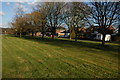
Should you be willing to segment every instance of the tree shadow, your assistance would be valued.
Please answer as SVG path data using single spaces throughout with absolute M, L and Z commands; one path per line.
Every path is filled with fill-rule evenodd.
M 40 43 L 40 42 L 51 45 L 62 47 L 70 47 L 70 46 L 78 48 L 82 47 L 83 48 L 88 48 L 89 50 L 88 51 L 93 48 L 94 49 L 105 51 L 109 51 L 114 52 L 110 55 L 117 57 L 119 55 L 118 52 L 120 52 L 119 48 L 120 50 L 120 46 L 118 45 L 104 45 L 104 46 L 100 44 L 102 43 L 92 43 L 88 41 L 89 42 L 85 41 L 77 41 L 77 42 L 67 39 L 57 39 L 59 38 L 55 39 L 47 38 L 42 39 L 41 37 L 35 37 L 27 36 L 23 36 L 22 38 L 27 40 L 34 41 Z M 108 54 L 110 53 L 106 53 L 104 54 Z M 13 37 L 15 37 L 14 35 Z

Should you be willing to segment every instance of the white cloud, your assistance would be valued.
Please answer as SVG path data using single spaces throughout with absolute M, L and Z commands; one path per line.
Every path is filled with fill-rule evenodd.
M 1 11 L 0 14 L 0 16 L 4 16 L 5 14 L 5 13 Z
M 20 9 L 24 12 L 25 12 L 29 9 L 25 8 Z
M 7 28 L 11 26 L 7 23 L 0 23 L 0 28 Z
M 3 27 L 3 24 L 0 24 L 0 28 Z
M 33 2 L 28 2 L 28 5 L 33 5 Z
M 16 3 L 16 7 L 15 8 L 17 9 L 20 8 L 18 9 L 24 12 L 28 11 L 27 10 L 23 4 L 19 2 L 20 3 Z
M 27 3 L 29 7 L 30 8 L 36 7 L 35 6 L 39 3 L 37 2 L 29 2 Z
M 33 1 L 34 2 L 28 2 L 28 5 L 33 6 L 37 5 L 37 2 Z
M 23 5 L 22 3 L 18 2 L 16 2 L 16 5 L 17 7 Z
M 21 3 L 25 3 L 25 1 L 18 1 Z
M 7 2 L 6 5 L 10 5 L 10 2 Z

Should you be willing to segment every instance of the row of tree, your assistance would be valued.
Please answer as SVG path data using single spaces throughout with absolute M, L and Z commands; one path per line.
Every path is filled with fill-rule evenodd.
M 42 38 L 44 38 L 44 36 L 48 30 L 51 32 L 52 38 L 54 38 L 54 36 L 56 33 L 56 28 L 60 26 L 63 22 L 64 23 L 67 25 L 70 32 L 70 40 L 71 38 L 71 34 L 74 29 L 75 33 L 75 41 L 77 41 L 78 32 L 78 28 L 89 24 L 90 25 L 94 23 L 99 25 L 101 29 L 100 33 L 103 34 L 103 38 L 102 43 L 104 46 L 105 42 L 105 36 L 108 29 L 108 26 L 119 23 L 120 17 L 120 2 L 94 2 L 90 3 L 76 2 L 67 2 L 69 3 L 61 2 L 47 2 L 43 3 L 37 3 L 36 7 L 35 5 L 32 12 L 30 13 L 25 14 L 23 10 L 19 8 L 18 9 L 17 14 L 14 19 L 12 23 L 12 25 L 16 32 L 19 32 L 20 38 L 23 34 L 27 34 L 32 33 L 32 37 L 35 33 L 40 32 L 42 33 Z

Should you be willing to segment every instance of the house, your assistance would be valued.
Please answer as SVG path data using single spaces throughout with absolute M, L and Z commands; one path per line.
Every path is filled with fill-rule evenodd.
M 58 36 L 64 36 L 66 34 L 62 32 L 66 31 L 66 28 L 65 28 L 61 26 L 60 26 L 56 28 L 56 34 L 54 36 L 60 37 Z M 45 36 L 51 36 L 52 32 L 51 34 L 51 29 L 49 27 L 45 33 Z M 42 33 L 39 33 L 39 35 L 42 35 Z
M 78 29 L 78 38 L 82 39 L 86 37 L 85 35 L 86 33 L 86 28 L 85 27 L 81 27 L 79 28 Z
M 86 33 L 86 38 L 88 39 L 101 40 L 102 40 L 103 36 L 101 33 L 99 33 L 101 29 L 102 28 L 98 26 L 94 26 L 92 25 L 91 27 L 87 28 Z M 105 41 L 110 41 L 111 39 L 111 35 L 115 30 L 116 29 L 112 26 L 107 26 L 106 34 L 107 32 L 105 39 Z
M 11 28 L 0 28 L 1 32 L 0 30 L 0 34 L 14 34 L 14 30 Z
M 58 37 L 67 37 L 71 36 L 71 38 L 75 38 L 75 34 L 76 36 L 74 27 L 71 27 L 71 33 L 70 35 L 70 30 L 66 30 L 66 29 L 62 31 L 59 33 L 58 32 Z M 84 27 L 78 27 L 77 29 L 78 33 L 78 35 L 77 33 L 78 38 L 84 38 L 85 36 L 81 34 L 87 33 L 86 32 L 86 28 Z
M 35 36 L 41 36 L 42 35 L 41 32 L 37 32 L 33 34 Z M 32 36 L 32 34 L 33 33 L 29 33 L 30 36 Z
M 65 34 L 66 28 L 65 28 L 61 26 L 59 27 L 57 27 L 56 32 L 56 33 L 58 37 L 66 35 Z
M 97 40 L 102 40 L 103 36 L 103 35 L 97 32 L 95 32 L 91 34 L 96 36 L 92 39 Z M 105 41 L 110 41 L 111 39 L 111 35 L 110 34 L 106 34 Z
M 61 26 L 56 28 L 56 33 L 58 33 L 62 32 L 66 30 L 66 28 L 65 28 Z
M 67 30 L 60 33 L 58 33 L 59 35 L 57 36 L 63 38 L 61 37 L 65 38 L 68 38 L 70 34 L 69 31 L 70 30 Z
M 78 31 L 82 33 L 86 33 L 86 28 L 85 27 L 81 27 L 77 29 L 79 30 Z

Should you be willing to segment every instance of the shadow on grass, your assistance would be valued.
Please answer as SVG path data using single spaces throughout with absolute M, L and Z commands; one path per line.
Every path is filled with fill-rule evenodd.
M 75 47 L 85 47 L 98 49 L 108 51 L 112 51 L 116 52 L 120 51 L 119 49 L 120 47 L 119 45 L 113 45 L 107 44 L 103 46 L 103 44 L 102 46 L 100 41 L 100 43 L 98 42 L 99 43 L 95 42 L 93 44 L 91 40 L 91 42 L 87 41 L 77 41 L 77 42 L 67 39 L 61 39 L 57 38 L 53 39 L 49 38 L 44 38 L 44 39 L 40 37 L 33 37 L 29 36 L 25 36 L 21 38 L 23 38 L 29 40 L 40 42 L 44 42 L 44 43 L 53 45 L 57 46 L 61 46 L 61 47 L 65 45 L 65 44 L 74 46 Z
M 111 55 L 117 57 L 118 56 L 118 52 L 120 52 L 119 48 L 120 50 L 120 46 L 118 45 L 109 45 L 111 44 L 107 45 L 109 44 L 102 46 L 104 45 L 100 45 L 102 44 L 98 42 L 83 41 L 85 40 L 81 41 L 77 41 L 77 42 L 67 39 L 61 39 L 55 38 L 57 39 L 46 38 L 42 39 L 41 37 L 34 37 L 28 36 L 24 36 L 21 38 L 28 40 L 35 41 L 39 43 L 40 42 L 51 45 L 62 47 L 70 47 L 70 46 L 78 48 L 82 47 L 83 48 L 88 48 L 89 50 L 88 51 L 92 50 L 91 49 L 91 48 L 100 50 L 105 51 L 110 51 L 115 52 Z M 106 53 L 104 54 L 108 54 L 110 53 Z M 16 36 L 11 35 L 14 37 Z M 19 36 L 18 38 L 20 38 Z

